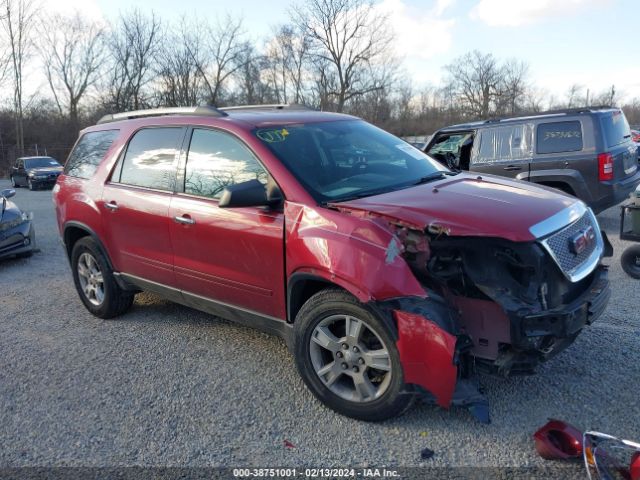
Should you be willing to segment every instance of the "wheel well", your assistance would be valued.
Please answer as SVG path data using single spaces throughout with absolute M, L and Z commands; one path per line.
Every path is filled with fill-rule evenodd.
M 575 196 L 575 192 L 574 191 L 569 184 L 562 182 L 542 181 L 544 182 L 536 182 L 542 185 L 546 186 L 560 190 L 570 195 Z
M 294 323 L 297 314 L 306 301 L 312 296 L 320 291 L 330 287 L 335 288 L 340 288 L 339 286 L 320 278 L 307 275 L 294 275 L 289 283 L 288 296 L 287 300 L 288 308 L 288 323 Z
M 64 234 L 64 242 L 67 252 L 68 257 L 71 258 L 71 253 L 76 242 L 82 238 L 91 235 L 88 231 L 79 227 L 75 226 L 70 226 L 65 229 Z

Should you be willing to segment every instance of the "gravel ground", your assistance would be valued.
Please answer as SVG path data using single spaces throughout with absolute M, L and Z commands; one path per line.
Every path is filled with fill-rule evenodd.
M 402 417 L 374 425 L 345 418 L 322 406 L 303 385 L 283 341 L 147 294 L 138 295 L 132 311 L 118 319 L 103 322 L 87 313 L 73 287 L 70 271 L 59 240 L 49 191 L 30 192 L 19 188 L 15 200 L 23 209 L 34 211 L 39 252 L 30 258 L 0 261 L 0 466 L 257 466 L 361 466 L 365 465 L 507 467 L 544 465 L 534 451 L 531 434 L 550 417 L 564 419 L 581 428 L 591 428 L 632 439 L 640 440 L 640 405 L 636 383 L 640 375 L 640 313 L 638 306 L 640 283 L 627 277 L 619 266 L 619 255 L 626 245 L 617 238 L 618 208 L 609 209 L 598 217 L 614 245 L 615 255 L 610 261 L 613 297 L 604 317 L 582 333 L 572 347 L 541 367 L 537 376 L 504 380 L 484 378 L 492 415 L 491 425 L 479 425 L 465 409 L 446 410 L 420 403 Z M 431 460 L 421 461 L 420 452 L 427 446 L 436 452 Z M 284 440 L 290 441 L 296 448 L 284 448 Z M 7 188 L 8 182 L 0 181 L 0 188 Z

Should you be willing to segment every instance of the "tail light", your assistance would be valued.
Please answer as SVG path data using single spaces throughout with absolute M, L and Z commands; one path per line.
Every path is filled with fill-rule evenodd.
M 577 458 L 582 455 L 582 432 L 571 425 L 559 420 L 549 419 L 548 423 L 534 433 L 535 448 L 541 457 L 549 460 L 556 459 L 562 459 Z
M 599 181 L 604 181 L 613 180 L 613 175 L 614 165 L 613 156 L 609 153 L 602 153 L 598 155 Z

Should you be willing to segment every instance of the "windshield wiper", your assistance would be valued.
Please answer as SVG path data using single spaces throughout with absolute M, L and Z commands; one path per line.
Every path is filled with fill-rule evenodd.
M 443 171 L 438 171 L 423 177 L 416 182 L 408 185 L 394 187 L 375 190 L 368 190 L 356 193 L 355 194 L 331 200 L 327 200 L 320 203 L 322 205 L 344 202 L 358 199 L 382 194 L 391 192 L 397 189 L 402 189 L 409 188 L 409 186 L 416 185 L 438 179 L 442 178 L 445 176 L 454 176 L 461 172 Z
M 394 189 L 384 188 L 386 189 L 370 190 L 364 191 L 353 195 L 342 197 L 332 200 L 328 200 L 320 203 L 324 205 L 349 201 L 367 197 L 372 196 L 379 195 L 384 193 L 388 193 Z
M 437 171 L 425 176 L 420 178 L 414 185 L 417 185 L 444 178 L 446 176 L 455 176 L 461 172 L 443 171 Z

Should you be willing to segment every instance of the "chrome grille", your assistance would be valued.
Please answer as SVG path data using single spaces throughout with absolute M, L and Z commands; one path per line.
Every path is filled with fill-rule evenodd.
M 571 281 L 578 281 L 593 271 L 600 259 L 604 245 L 598 224 L 591 210 L 587 210 L 580 218 L 564 228 L 552 234 L 542 241 L 542 243 L 551 255 L 562 271 Z M 593 227 L 595 238 L 578 254 L 574 253 L 571 248 L 571 240 L 581 232 L 585 231 L 589 227 Z

